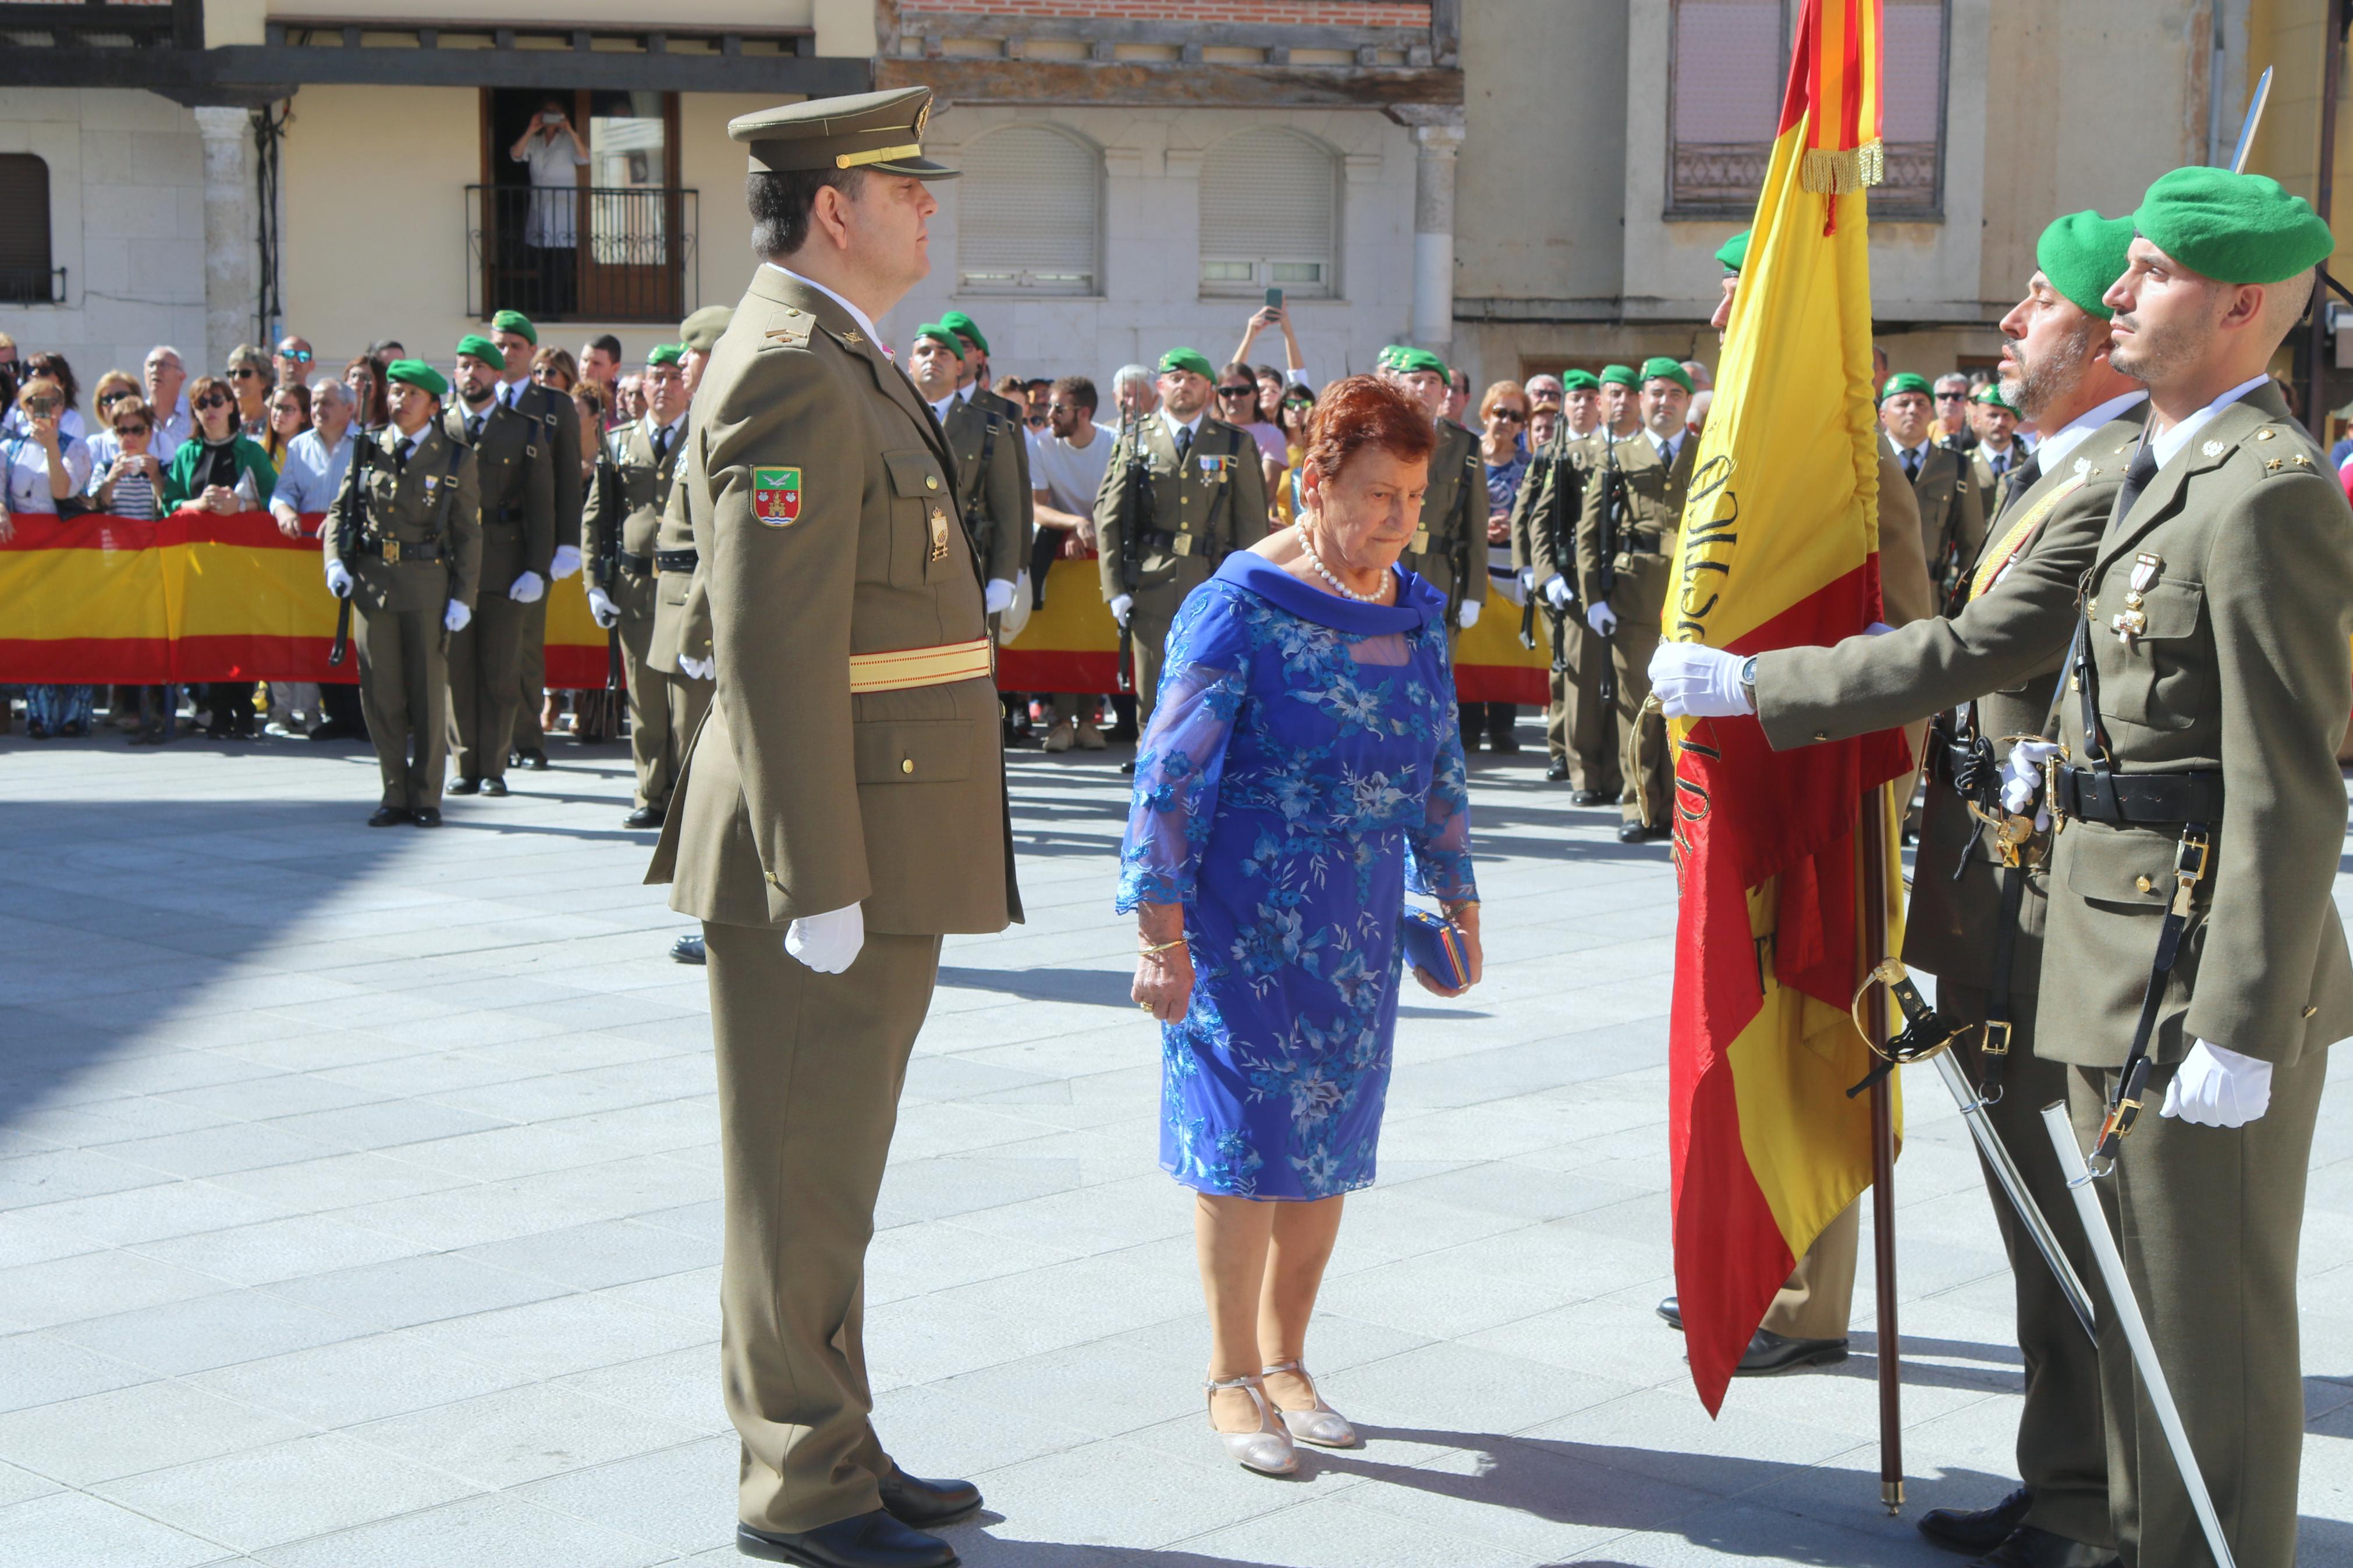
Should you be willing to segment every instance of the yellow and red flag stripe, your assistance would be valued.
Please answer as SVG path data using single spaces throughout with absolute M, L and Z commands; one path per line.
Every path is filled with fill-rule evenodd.
M 1670 1035 L 1673 1223 L 1677 1282 L 1694 1381 L 1709 1411 L 1718 1410 L 1733 1368 L 1797 1258 L 1871 1181 L 1869 1101 L 1845 1096 L 1870 1060 L 1846 1011 L 1859 978 L 1863 922 L 1890 913 L 1862 910 L 1856 825 L 1862 795 L 1910 770 L 1901 731 L 1775 753 L 1752 719 L 1677 723 L 1674 848 L 1681 889 Z M 1744 654 L 1854 636 L 1878 617 L 1877 457 L 1864 186 L 1877 177 L 1880 0 L 1803 0 L 1787 95 L 1694 468 L 1663 635 Z

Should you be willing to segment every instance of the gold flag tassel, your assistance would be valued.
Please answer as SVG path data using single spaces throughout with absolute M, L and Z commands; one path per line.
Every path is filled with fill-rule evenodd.
M 1852 150 L 1810 149 L 1802 154 L 1799 177 L 1802 188 L 1810 192 L 1832 195 L 1848 194 L 1883 183 L 1885 169 L 1884 145 L 1877 137 Z

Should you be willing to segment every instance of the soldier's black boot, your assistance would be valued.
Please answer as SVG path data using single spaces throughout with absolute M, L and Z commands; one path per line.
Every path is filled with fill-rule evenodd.
M 1957 1551 L 1982 1554 L 2001 1544 L 2022 1522 L 2031 1504 L 2031 1491 L 2021 1484 L 1990 1508 L 1967 1510 L 1942 1508 L 1930 1510 L 1916 1522 L 1920 1531 L 1938 1545 Z

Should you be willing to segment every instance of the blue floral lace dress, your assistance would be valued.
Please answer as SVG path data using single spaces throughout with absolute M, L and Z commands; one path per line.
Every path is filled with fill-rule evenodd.
M 1464 765 L 1446 641 L 1443 596 L 1418 576 L 1400 571 L 1398 605 L 1368 605 L 1324 593 L 1251 553 L 1237 553 L 1184 603 L 1172 627 L 1156 708 L 1139 752 L 1116 908 L 1181 903 L 1197 982 L 1186 1017 L 1163 1026 L 1162 1165 L 1184 1184 L 1209 1194 L 1305 1201 L 1345 1194 L 1373 1181 L 1402 979 L 1398 926 L 1407 889 L 1449 900 L 1474 897 Z

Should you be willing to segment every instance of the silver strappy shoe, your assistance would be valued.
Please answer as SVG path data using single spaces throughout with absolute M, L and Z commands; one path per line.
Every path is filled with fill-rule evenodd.
M 1307 1410 L 1281 1410 L 1277 1412 L 1285 1428 L 1295 1440 L 1322 1447 L 1340 1448 L 1358 1447 L 1360 1438 L 1349 1422 L 1324 1400 L 1319 1389 L 1300 1361 L 1295 1359 L 1263 1367 L 1261 1378 L 1280 1373 L 1292 1373 L 1306 1383 L 1316 1402 Z
M 1298 1457 L 1291 1436 L 1274 1417 L 1276 1414 L 1266 1397 L 1260 1375 L 1244 1374 L 1233 1378 L 1205 1381 L 1204 1389 L 1213 1405 L 1215 1392 L 1240 1388 L 1249 1393 L 1259 1412 L 1259 1426 L 1254 1430 L 1241 1433 L 1218 1432 L 1229 1457 L 1245 1468 L 1269 1476 L 1291 1476 L 1298 1469 Z

